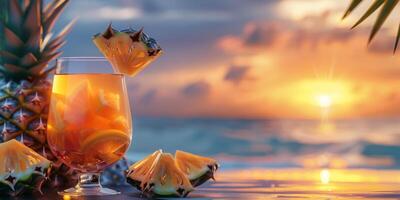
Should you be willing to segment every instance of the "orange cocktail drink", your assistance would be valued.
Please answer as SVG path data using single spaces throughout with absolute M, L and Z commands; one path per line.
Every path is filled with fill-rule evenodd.
M 130 144 L 132 132 L 132 127 L 131 116 L 123 75 L 119 74 L 56 74 L 54 78 L 48 125 L 48 143 L 53 153 L 67 165 L 82 172 L 99 172 L 119 160 L 126 152 Z

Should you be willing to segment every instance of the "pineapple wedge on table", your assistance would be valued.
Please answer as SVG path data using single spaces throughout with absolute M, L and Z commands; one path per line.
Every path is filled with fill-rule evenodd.
M 61 164 L 52 154 L 48 148 L 46 140 L 46 126 L 49 102 L 51 90 L 51 83 L 48 79 L 54 68 L 48 68 L 48 63 L 52 61 L 61 54 L 60 48 L 65 44 L 64 37 L 71 29 L 73 22 L 67 25 L 57 36 L 53 37 L 51 33 L 55 22 L 67 4 L 69 0 L 55 0 L 45 6 L 41 0 L 27 0 L 23 1 L 15 0 L 0 0 L 0 7 L 2 7 L 2 16 L 0 26 L 2 41 L 0 52 L 0 142 L 16 139 L 55 162 L 55 170 L 52 174 L 53 183 L 58 186 L 68 184 L 68 180 L 71 180 L 71 170 Z

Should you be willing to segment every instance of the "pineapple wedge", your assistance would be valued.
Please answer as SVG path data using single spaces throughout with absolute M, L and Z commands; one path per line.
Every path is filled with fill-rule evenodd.
M 117 72 L 125 74 L 133 77 L 134 76 L 143 69 L 149 64 L 161 55 L 162 50 L 155 40 L 151 38 L 144 33 L 142 28 L 138 31 L 131 29 L 124 30 L 118 31 L 112 28 L 111 23 L 105 32 L 101 34 L 96 34 L 93 38 L 94 43 L 100 51 L 109 61 Z

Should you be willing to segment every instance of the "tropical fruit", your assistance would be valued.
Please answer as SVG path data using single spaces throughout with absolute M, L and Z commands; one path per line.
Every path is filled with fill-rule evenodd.
M 8 195 L 15 196 L 21 194 L 25 192 L 37 192 L 41 193 L 41 188 L 42 184 L 47 178 L 50 171 L 51 162 L 34 151 L 21 143 L 13 139 L 6 142 L 0 144 L 0 195 Z
M 162 153 L 161 151 L 157 151 L 142 161 L 131 166 L 127 174 L 127 181 L 134 186 L 141 190 L 145 195 L 150 197 L 155 196 L 173 196 L 184 197 L 188 195 L 193 189 L 193 188 L 189 180 L 183 172 L 175 165 L 174 158 L 171 154 L 167 153 Z
M 214 174 L 218 167 L 217 162 L 213 159 L 200 156 L 181 151 L 176 151 L 175 158 L 171 154 L 161 152 L 163 150 L 158 150 L 144 159 L 130 166 L 127 172 L 127 182 L 129 183 L 148 196 L 171 196 L 186 197 L 193 189 L 193 187 L 199 186 L 210 178 L 214 179 Z
M 11 140 L 15 138 L 44 156 L 48 159 L 56 163 L 50 178 L 54 181 L 52 186 L 61 185 L 59 186 L 67 185 L 70 181 L 74 182 L 73 177 L 70 170 L 59 162 L 57 160 L 49 150 L 46 139 L 46 128 L 49 102 L 51 90 L 51 84 L 49 77 L 55 69 L 54 67 L 48 68 L 48 63 L 52 61 L 61 54 L 60 48 L 66 43 L 64 39 L 72 27 L 73 22 L 67 25 L 57 36 L 51 33 L 55 23 L 67 4 L 69 0 L 60 0 L 48 1 L 46 6 L 42 0 L 27 0 L 23 1 L 15 0 L 10 1 L 0 1 L 0 6 L 2 10 L 0 21 L 0 34 L 2 42 L 0 49 L 0 143 Z
M 127 103 L 127 99 L 123 95 L 123 76 L 110 74 L 76 74 L 72 75 L 58 74 L 54 77 L 53 86 L 54 84 L 52 100 L 48 122 L 48 128 L 47 139 L 53 153 L 63 161 L 67 165 L 82 172 L 96 172 L 101 171 L 115 163 L 122 158 L 124 154 L 129 147 L 131 139 L 131 114 Z
M 48 63 L 53 60 L 61 54 L 60 48 L 66 43 L 63 39 L 70 29 L 72 24 L 67 26 L 61 31 L 59 35 L 50 40 L 51 33 L 54 23 L 64 8 L 68 1 L 67 0 L 55 1 L 49 4 L 42 11 L 42 2 L 38 0 L 25 1 L 28 5 L 13 1 L 8 1 L 9 5 L 8 12 L 8 20 L 3 20 L 0 26 L 5 37 L 6 41 L 0 52 L 1 62 L 0 77 L 0 114 L 2 129 L 0 136 L 0 141 L 5 141 L 16 138 L 20 139 L 24 144 L 33 149 L 42 151 L 46 143 L 46 123 L 51 87 L 48 77 L 55 68 L 47 69 Z
M 155 160 L 158 159 L 159 155 L 162 154 L 162 150 L 158 150 L 143 160 L 135 163 L 128 168 L 127 176 L 127 182 L 134 186 L 139 190 L 143 190 L 141 186 L 143 181 L 149 172 Z
M 212 179 L 214 179 L 214 174 L 216 170 L 217 170 L 219 166 L 216 160 L 209 158 L 197 155 L 182 151 L 177 150 L 175 154 L 175 160 L 176 164 L 180 169 L 181 171 L 185 173 L 194 187 L 198 186 L 202 184 L 211 178 Z
M 116 129 L 110 129 L 108 130 L 98 131 L 86 138 L 81 144 L 82 148 L 81 149 L 85 156 L 91 156 L 95 157 L 100 160 L 101 160 L 105 163 L 114 163 L 120 159 L 125 152 L 129 145 L 126 141 L 130 141 L 130 136 L 123 132 Z
M 133 76 L 146 67 L 150 63 L 160 56 L 162 52 L 162 50 L 155 40 L 144 33 L 142 28 L 138 31 L 130 29 L 119 31 L 112 28 L 111 23 L 105 32 L 101 34 L 96 34 L 93 38 L 94 43 L 100 51 L 109 61 L 112 65 L 118 72 Z

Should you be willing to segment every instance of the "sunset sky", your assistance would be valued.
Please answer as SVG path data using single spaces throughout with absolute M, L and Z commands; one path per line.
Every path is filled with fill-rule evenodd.
M 397 25 L 395 19 L 390 19 L 373 42 L 367 47 L 367 39 L 374 16 L 364 24 L 353 31 L 349 29 L 370 3 L 365 3 L 351 16 L 342 22 L 341 17 L 349 1 L 318 0 L 168 0 L 93 0 L 89 1 L 71 1 L 58 25 L 60 27 L 75 17 L 80 18 L 68 38 L 64 56 L 101 56 L 91 41 L 91 36 L 104 30 L 111 21 L 116 29 L 124 29 L 130 26 L 137 29 L 143 26 L 146 33 L 155 38 L 164 50 L 164 54 L 135 78 L 127 78 L 129 92 L 134 115 L 145 116 L 248 118 L 274 118 L 319 119 L 323 109 L 335 118 L 394 117 L 400 113 L 400 54 L 392 55 L 392 49 Z

